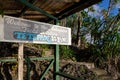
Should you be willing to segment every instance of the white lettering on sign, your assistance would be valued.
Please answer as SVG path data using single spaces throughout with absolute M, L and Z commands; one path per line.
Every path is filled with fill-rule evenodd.
M 23 22 L 20 21 L 22 20 L 16 21 L 12 18 L 8 18 L 10 17 L 6 18 L 5 20 L 7 23 L 8 24 L 17 26 L 21 26 L 30 27 L 30 25 Z

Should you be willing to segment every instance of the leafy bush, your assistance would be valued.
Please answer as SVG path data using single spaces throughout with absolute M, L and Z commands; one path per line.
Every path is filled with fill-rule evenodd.
M 68 46 L 60 46 L 60 54 L 62 58 L 75 60 L 75 52 Z

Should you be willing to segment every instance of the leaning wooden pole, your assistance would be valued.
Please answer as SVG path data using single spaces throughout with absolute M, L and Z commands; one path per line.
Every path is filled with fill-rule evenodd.
M 18 80 L 23 80 L 23 52 L 24 44 L 23 43 L 19 43 L 18 52 Z

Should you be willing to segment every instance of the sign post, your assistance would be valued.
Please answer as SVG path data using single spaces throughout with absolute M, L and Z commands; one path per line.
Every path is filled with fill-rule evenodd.
M 23 80 L 23 53 L 24 49 L 23 51 L 24 47 L 24 44 L 23 43 L 19 43 L 18 50 L 18 80 Z
M 54 59 L 55 61 L 54 66 L 54 70 L 55 74 L 57 72 L 59 72 L 59 45 L 57 45 L 55 46 Z M 56 75 L 55 76 L 54 80 L 60 80 L 60 79 L 59 75 L 54 74 Z M 59 22 L 57 19 L 55 22 L 56 25 L 60 23 Z

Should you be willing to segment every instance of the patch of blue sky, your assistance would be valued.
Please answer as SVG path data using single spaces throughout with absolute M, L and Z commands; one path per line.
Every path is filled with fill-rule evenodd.
M 112 9 L 110 13 L 114 16 L 118 14 L 120 7 L 120 3 L 117 3 L 113 9 Z
M 87 9 L 85 9 L 86 13 L 87 11 L 88 13 L 88 15 L 93 17 L 97 17 L 101 16 L 101 8 L 97 5 L 93 5 L 93 7 L 94 11 L 90 11 L 88 12 L 88 7 Z
M 120 7 L 120 0 L 116 5 L 115 4 L 113 8 L 110 12 L 110 14 L 112 14 L 114 16 L 118 14 Z M 99 4 L 97 5 L 102 9 L 103 9 L 107 10 L 109 5 L 109 1 L 111 0 L 104 0 Z
M 101 9 L 106 9 L 107 11 L 109 4 L 109 0 L 102 0 L 102 2 L 98 4 Z
M 94 12 L 90 11 L 88 13 L 89 16 L 96 17 L 101 17 L 102 19 L 102 15 L 101 12 L 103 9 L 108 10 L 109 2 L 109 0 L 104 0 L 98 4 L 93 5 L 93 9 L 96 10 Z M 114 4 L 114 8 L 110 11 L 110 15 L 111 14 L 114 16 L 118 14 L 120 7 L 120 2 L 118 2 L 115 6 Z M 88 10 L 89 9 L 85 9 L 86 13 Z

